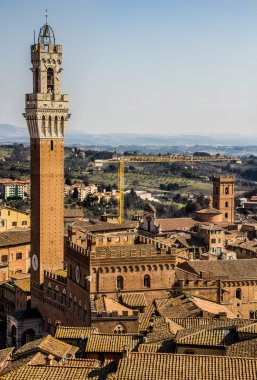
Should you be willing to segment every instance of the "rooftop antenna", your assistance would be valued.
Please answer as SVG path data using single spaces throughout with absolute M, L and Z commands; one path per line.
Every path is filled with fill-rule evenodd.
M 35 44 L 35 29 L 34 31 L 34 46 Z
M 48 12 L 47 8 L 45 11 L 46 25 L 47 25 Z

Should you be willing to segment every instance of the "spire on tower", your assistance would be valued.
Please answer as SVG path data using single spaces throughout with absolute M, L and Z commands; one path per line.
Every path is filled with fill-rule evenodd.
M 55 37 L 54 33 L 52 29 L 48 23 L 48 11 L 46 8 L 45 13 L 45 17 L 46 21 L 44 26 L 40 29 L 38 40 L 38 43 L 46 45 L 53 44 L 55 45 Z

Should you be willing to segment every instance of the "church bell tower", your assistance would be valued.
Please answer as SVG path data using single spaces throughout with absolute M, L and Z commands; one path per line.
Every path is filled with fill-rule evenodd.
M 47 22 L 40 30 L 38 41 L 31 46 L 31 56 L 33 79 L 33 92 L 25 96 L 25 114 L 30 136 L 31 158 L 31 283 L 32 305 L 36 306 L 39 298 L 45 270 L 54 270 L 63 268 L 64 242 L 64 140 L 64 134 L 69 117 L 68 108 L 68 95 L 61 94 L 62 46 L 55 43 L 55 36 L 53 31 Z

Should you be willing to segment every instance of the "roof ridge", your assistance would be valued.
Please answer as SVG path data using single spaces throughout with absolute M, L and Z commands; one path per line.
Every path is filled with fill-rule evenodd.
M 234 356 L 216 355 L 211 355 L 197 354 L 191 355 L 185 354 L 171 353 L 151 352 L 147 352 L 133 351 L 128 354 L 128 357 L 132 355 L 135 356 L 151 355 L 151 356 L 155 355 L 164 356 L 175 356 L 179 357 L 180 356 L 184 357 L 188 357 L 190 361 L 193 358 L 199 357 L 206 358 L 211 358 L 215 360 L 216 358 L 220 358 L 224 360 L 242 359 L 245 361 L 249 360 L 257 362 L 256 361 L 256 357 L 251 358 L 238 356 Z M 125 359 L 120 359 L 122 360 L 126 359 L 124 358 Z

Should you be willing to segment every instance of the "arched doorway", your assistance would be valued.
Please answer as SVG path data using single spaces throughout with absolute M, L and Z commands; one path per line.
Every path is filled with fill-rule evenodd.
M 16 326 L 13 325 L 11 328 L 11 345 L 12 347 L 16 347 L 16 338 L 17 330 Z
M 21 340 L 21 345 L 25 345 L 24 344 L 34 340 L 35 338 L 35 331 L 32 329 L 27 329 L 27 330 L 23 332 Z

